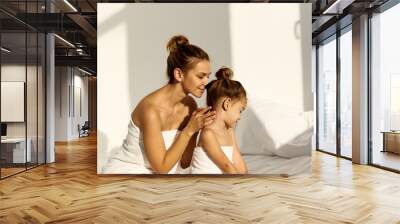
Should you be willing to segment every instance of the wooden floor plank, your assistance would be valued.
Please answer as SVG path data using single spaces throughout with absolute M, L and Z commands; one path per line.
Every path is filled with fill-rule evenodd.
M 386 223 L 400 223 L 400 175 L 373 167 L 353 164 L 349 161 L 318 152 L 313 153 L 313 174 L 286 178 L 277 176 L 205 177 L 138 177 L 127 175 L 96 175 L 96 136 L 80 139 L 80 141 L 56 144 L 56 163 L 42 166 L 0 181 L 0 223 Z

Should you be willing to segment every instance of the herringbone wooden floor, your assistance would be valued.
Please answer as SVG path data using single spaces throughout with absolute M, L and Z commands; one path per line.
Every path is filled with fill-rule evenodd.
M 373 223 L 400 223 L 400 175 L 368 166 L 352 165 L 350 161 L 336 158 L 316 151 L 313 155 L 313 174 L 308 176 L 284 178 L 275 176 L 255 177 L 159 177 L 107 176 L 96 175 L 96 137 L 90 137 L 66 144 L 56 144 L 56 163 L 40 167 L 4 180 L 0 181 L 0 223 L 179 223 Z

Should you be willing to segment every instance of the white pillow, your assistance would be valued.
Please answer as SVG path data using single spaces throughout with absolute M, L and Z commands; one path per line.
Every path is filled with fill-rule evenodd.
M 248 106 L 246 110 L 242 115 L 237 128 L 238 143 L 240 147 L 241 152 L 247 154 L 257 154 L 278 155 L 284 157 L 292 157 L 304 155 L 310 155 L 311 151 L 311 138 L 313 129 L 312 126 L 313 122 L 310 119 L 310 112 L 302 112 L 294 108 L 266 99 L 253 97 L 248 99 Z

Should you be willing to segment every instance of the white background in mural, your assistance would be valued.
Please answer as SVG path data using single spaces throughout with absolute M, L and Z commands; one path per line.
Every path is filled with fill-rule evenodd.
M 311 82 L 311 4 L 98 4 L 98 160 L 98 173 L 107 160 L 110 152 L 121 146 L 122 142 L 126 135 L 131 112 L 141 98 L 167 83 L 166 68 L 166 43 L 173 35 L 182 34 L 188 37 L 189 41 L 205 50 L 211 57 L 212 72 L 214 73 L 222 66 L 228 66 L 234 70 L 234 79 L 241 81 L 249 95 L 248 107 L 239 124 L 237 135 L 243 154 L 278 155 L 291 159 L 298 156 L 306 156 L 308 161 L 303 160 L 301 166 L 306 163 L 309 168 L 309 157 L 311 146 L 313 100 Z M 268 167 L 257 172 L 261 173 L 287 172 L 276 167 Z M 204 97 L 198 100 L 199 106 L 204 106 Z M 256 133 L 253 139 L 247 133 Z

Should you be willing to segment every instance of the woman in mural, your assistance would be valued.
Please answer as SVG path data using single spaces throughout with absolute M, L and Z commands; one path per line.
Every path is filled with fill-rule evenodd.
M 189 43 L 186 37 L 179 35 L 171 38 L 166 46 L 169 53 L 167 60 L 167 74 L 170 80 L 167 84 L 144 97 L 137 105 L 131 114 L 131 119 L 128 126 L 128 133 L 122 145 L 116 153 L 112 155 L 104 169 L 104 173 L 133 174 L 151 174 L 155 173 L 162 174 L 185 173 L 185 169 L 190 165 L 193 152 L 196 142 L 197 132 L 202 128 L 212 123 L 216 117 L 215 111 L 211 111 L 210 108 L 197 108 L 197 104 L 189 94 L 200 98 L 205 90 L 211 71 L 208 53 L 200 48 Z

